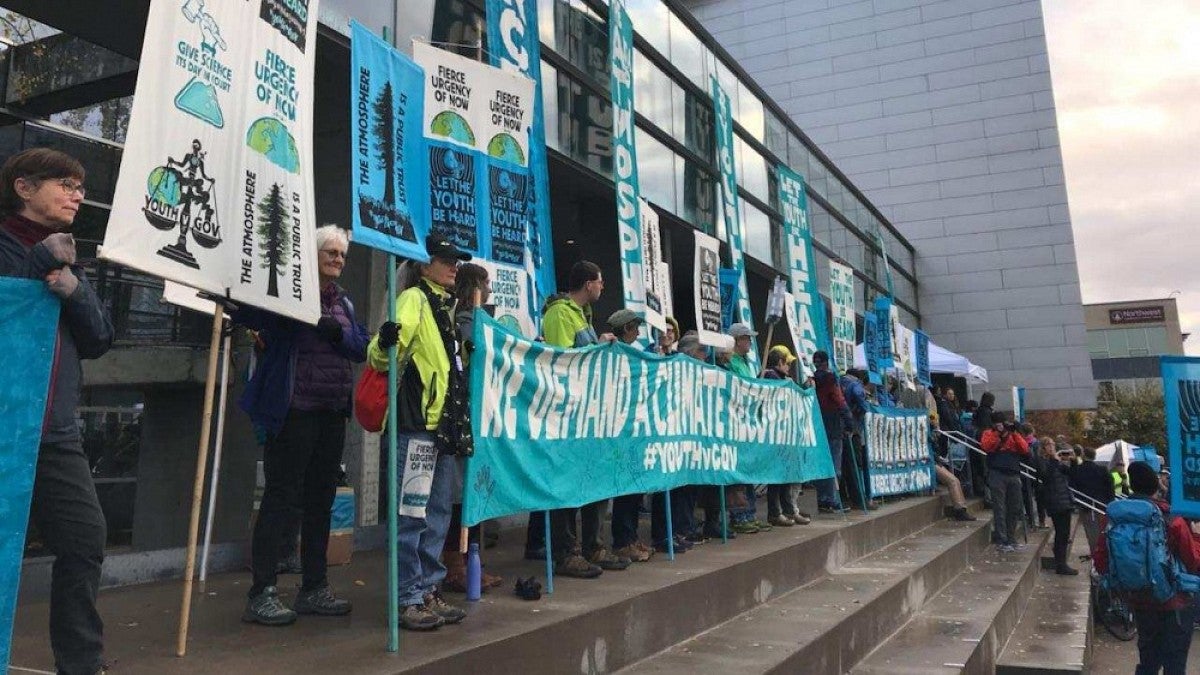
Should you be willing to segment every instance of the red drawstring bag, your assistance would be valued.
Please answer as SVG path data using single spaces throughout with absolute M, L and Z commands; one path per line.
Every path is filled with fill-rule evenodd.
M 364 429 L 369 432 L 380 432 L 383 428 L 388 408 L 387 373 L 367 367 L 363 372 L 356 386 L 354 396 L 354 408 L 355 418 Z

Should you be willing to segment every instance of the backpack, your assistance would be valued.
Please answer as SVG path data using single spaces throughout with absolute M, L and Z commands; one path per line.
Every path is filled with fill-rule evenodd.
M 1177 559 L 1167 548 L 1166 533 L 1166 520 L 1159 506 L 1147 499 L 1131 498 L 1111 502 L 1107 508 L 1107 524 L 1105 533 L 1109 554 L 1109 570 L 1103 579 L 1110 589 L 1117 592 L 1149 594 L 1157 603 L 1165 603 L 1179 593 L 1195 593 L 1200 590 L 1200 576 L 1187 573 Z

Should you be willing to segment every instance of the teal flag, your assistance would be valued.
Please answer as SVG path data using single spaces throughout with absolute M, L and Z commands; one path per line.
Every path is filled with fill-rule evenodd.
M 0 622 L 0 665 L 7 673 L 11 646 L 11 638 L 38 451 L 47 399 L 47 394 L 56 341 L 56 330 L 60 305 L 58 299 L 49 293 L 43 281 L 0 277 L 0 325 L 5 327 L 0 333 L 0 353 L 5 355 L 5 376 L 0 379 L 0 427 L 5 431 L 0 436 Z
M 875 304 L 877 339 L 876 344 L 879 350 L 878 361 L 879 367 L 884 371 L 895 367 L 895 356 L 892 350 L 893 339 L 892 334 L 892 322 L 891 311 L 892 303 L 890 297 L 876 297 Z
M 625 9 L 625 0 L 611 0 L 609 8 L 609 41 L 611 60 L 610 86 L 613 105 L 613 125 L 612 142 L 614 161 L 613 172 L 616 196 L 624 306 L 638 314 L 645 316 L 645 284 L 643 274 L 641 210 L 636 144 L 634 101 L 633 57 L 634 51 L 632 23 Z
M 729 96 L 725 93 L 714 74 L 711 78 L 711 91 L 714 107 L 714 127 L 717 161 L 719 172 L 720 202 L 727 241 L 730 248 L 731 268 L 735 270 L 738 281 L 734 320 L 753 327 L 753 319 L 750 306 L 745 271 L 743 231 L 740 222 L 737 191 L 733 121 Z M 757 358 L 756 344 L 753 340 L 749 356 L 752 366 Z
M 869 491 L 872 496 L 883 496 L 931 490 L 934 484 L 934 463 L 929 441 L 929 418 L 927 409 L 903 409 L 871 405 L 865 417 L 865 424 Z
M 932 376 L 930 368 L 929 351 L 929 339 L 927 334 L 919 329 L 914 329 L 915 341 L 914 339 L 916 352 L 915 356 L 917 376 L 918 383 L 928 387 L 932 385 Z
M 815 394 L 788 381 L 747 379 L 680 354 L 662 358 L 618 342 L 575 349 L 560 349 L 510 333 L 484 312 L 475 311 L 475 350 L 471 359 L 471 400 L 475 453 L 467 463 L 462 520 L 467 525 L 523 511 L 575 507 L 620 495 L 662 491 L 683 485 L 782 484 L 832 477 L 834 472 Z
M 811 375 L 811 355 L 819 349 L 817 327 L 822 323 L 816 315 L 815 299 L 819 294 L 816 273 L 813 265 L 814 257 L 809 222 L 805 182 L 801 176 L 784 165 L 777 165 L 779 201 L 782 214 L 787 264 L 798 324 L 794 340 L 797 353 L 806 371 L 803 376 Z
M 1200 357 L 1162 356 L 1160 363 L 1164 394 L 1168 450 L 1168 463 L 1171 468 L 1170 499 L 1172 513 L 1188 518 L 1200 518 Z

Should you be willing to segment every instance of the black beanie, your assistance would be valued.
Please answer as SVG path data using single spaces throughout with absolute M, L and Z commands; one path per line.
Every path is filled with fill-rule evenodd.
M 1159 491 L 1160 487 L 1158 477 L 1154 470 L 1146 462 L 1136 461 L 1129 465 L 1127 471 L 1131 487 L 1134 493 L 1145 496 L 1153 496 Z

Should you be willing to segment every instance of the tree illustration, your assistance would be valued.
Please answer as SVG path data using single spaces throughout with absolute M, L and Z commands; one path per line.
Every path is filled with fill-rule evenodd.
M 396 160 L 393 91 L 390 83 L 386 83 L 375 100 L 375 120 L 374 129 L 377 139 L 377 146 L 379 153 L 379 158 L 384 167 L 385 184 L 384 203 L 391 207 L 395 207 L 394 173 Z
M 261 256 L 263 262 L 262 267 L 269 270 L 268 295 L 272 297 L 279 297 L 278 286 L 278 277 L 282 268 L 286 267 L 290 247 L 290 243 L 285 230 L 285 209 L 280 184 L 272 184 L 267 195 L 257 206 L 259 212 L 257 233 L 261 240 L 263 248 Z

